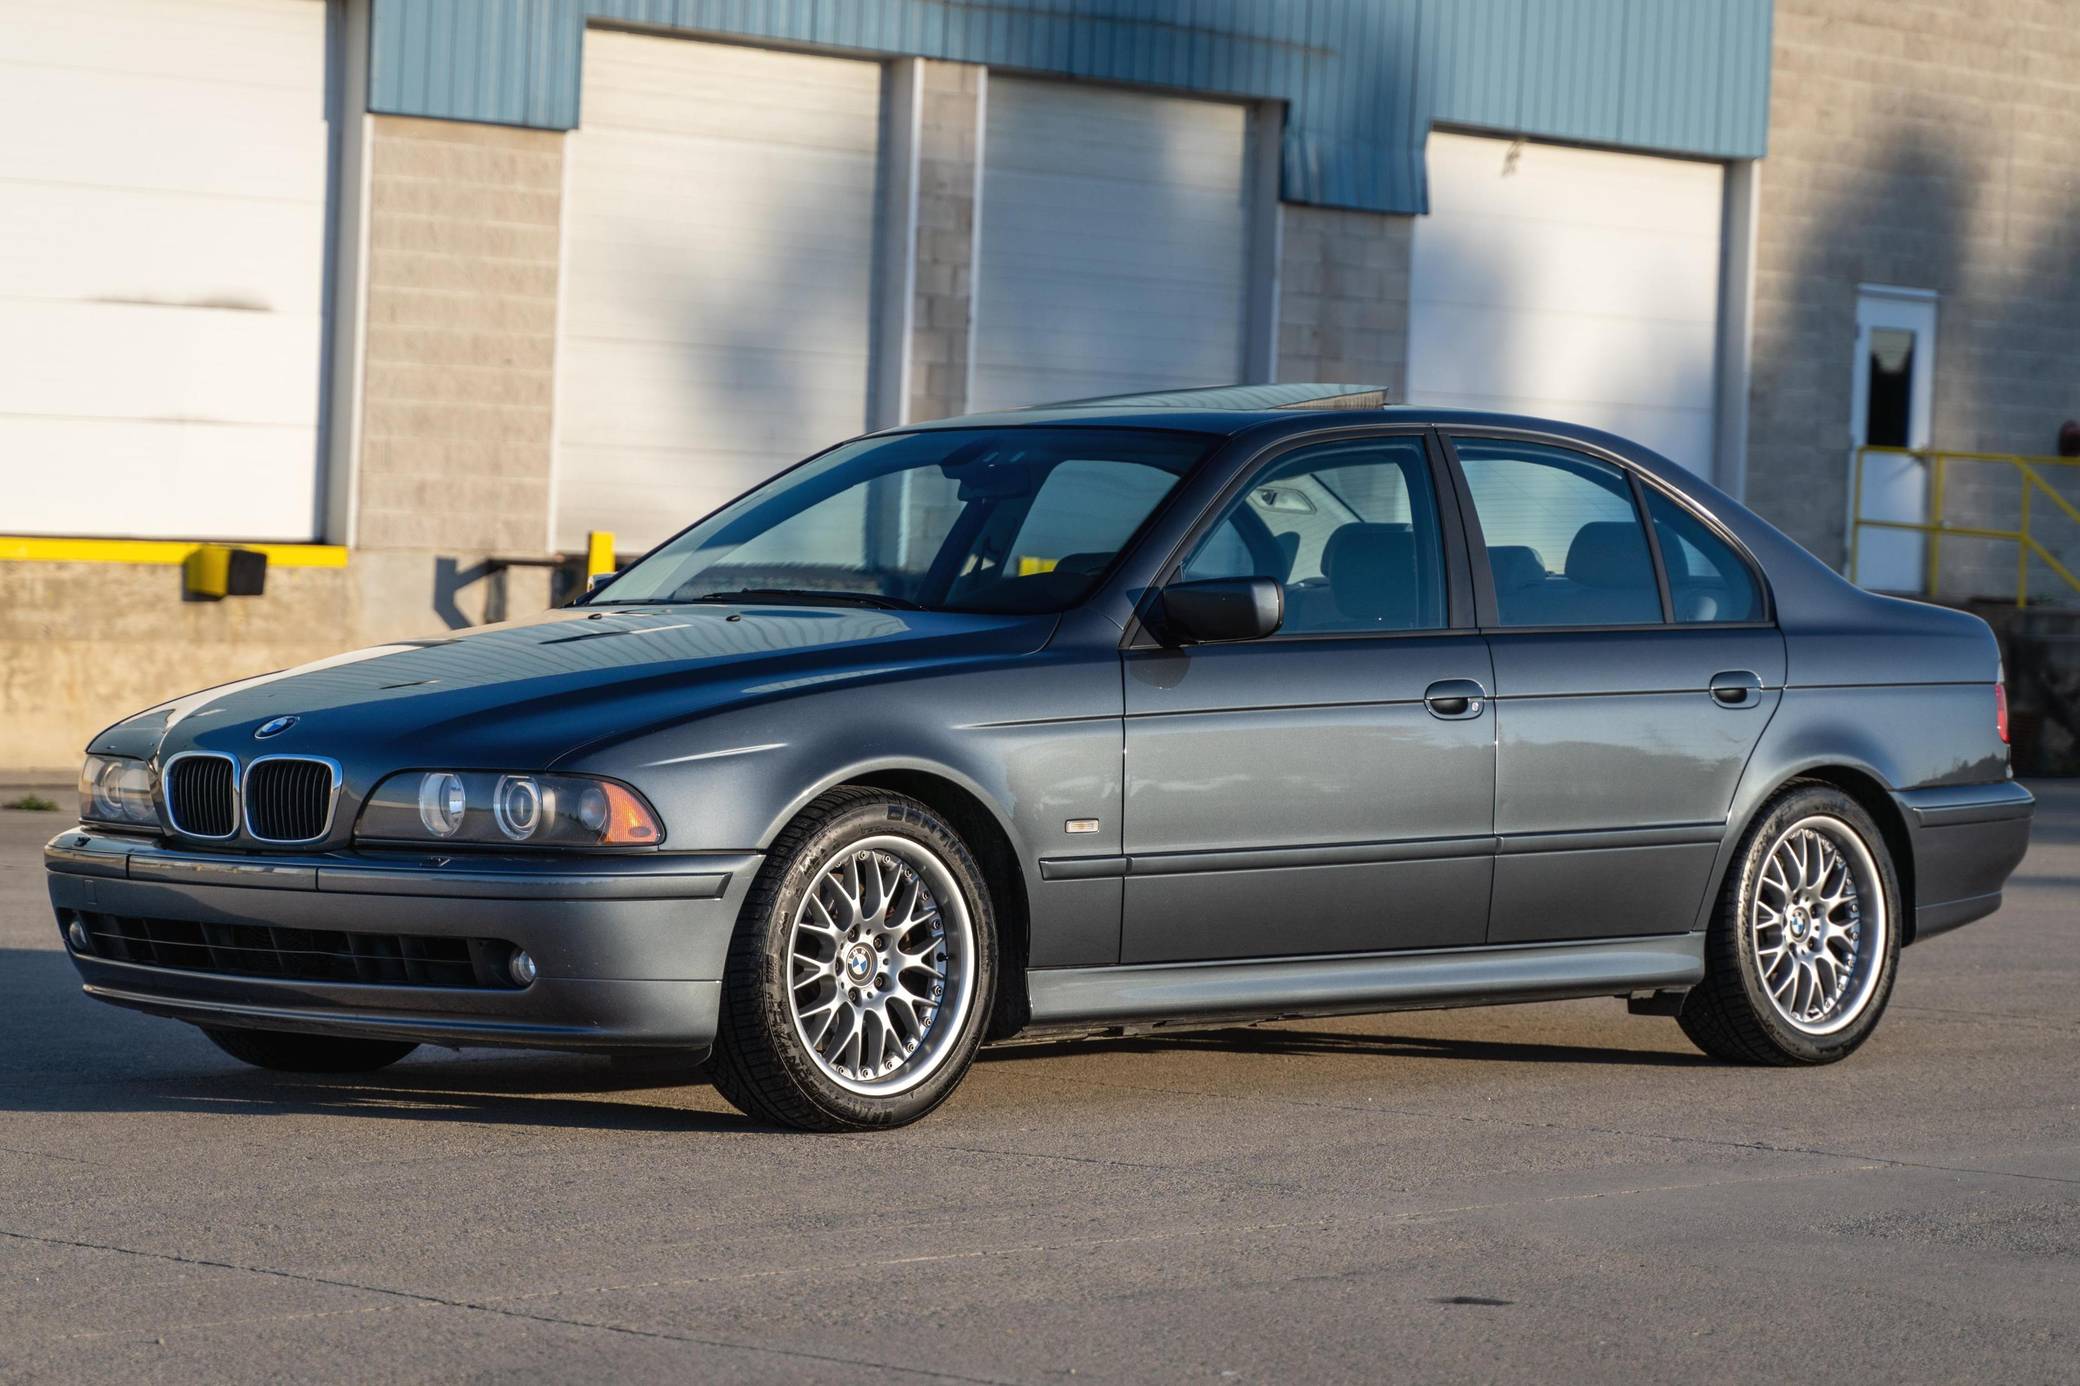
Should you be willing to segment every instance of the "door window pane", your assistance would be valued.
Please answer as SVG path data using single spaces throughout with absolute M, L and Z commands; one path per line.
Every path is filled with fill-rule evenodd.
M 1284 634 L 1316 634 L 1441 628 L 1445 623 L 1442 552 L 1424 442 L 1418 437 L 1362 440 L 1310 448 L 1274 462 L 1250 484 L 1184 565 L 1181 581 L 1260 576 L 1279 581 L 1285 589 Z
M 1869 330 L 1869 379 L 1864 441 L 1870 446 L 1905 448 L 1910 446 L 1915 338 L 1913 332 L 1905 329 L 1876 327 Z
M 1635 509 L 1628 479 L 1617 467 L 1565 449 L 1529 444 L 1457 440 L 1456 447 L 1488 551 L 1502 626 L 1612 625 L 1661 622 L 1660 598 L 1644 531 Z
M 1736 553 L 1701 521 L 1668 498 L 1648 488 L 1648 504 L 1667 575 L 1675 619 L 1679 622 L 1739 622 L 1763 619 L 1761 595 L 1751 571 Z

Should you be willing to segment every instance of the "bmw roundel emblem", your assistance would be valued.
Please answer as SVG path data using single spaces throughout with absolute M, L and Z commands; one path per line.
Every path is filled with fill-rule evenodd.
M 298 722 L 299 718 L 293 714 L 272 718 L 257 728 L 254 734 L 256 739 L 267 739 L 278 735 L 287 730 Z

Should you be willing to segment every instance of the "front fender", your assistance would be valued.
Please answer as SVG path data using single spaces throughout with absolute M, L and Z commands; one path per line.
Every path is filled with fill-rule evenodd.
M 1042 881 L 1037 862 L 1052 855 L 1117 855 L 1121 840 L 1123 705 L 1117 652 L 1039 655 L 992 667 L 846 686 L 766 704 L 734 708 L 620 742 L 574 761 L 568 769 L 617 777 L 641 789 L 664 817 L 670 849 L 765 851 L 811 801 L 836 785 L 893 772 L 930 776 L 958 788 L 988 811 L 1017 859 L 1030 906 L 1033 965 L 1103 964 L 1118 960 L 1119 881 Z M 1099 831 L 1070 835 L 1065 826 L 1071 819 L 1097 819 Z

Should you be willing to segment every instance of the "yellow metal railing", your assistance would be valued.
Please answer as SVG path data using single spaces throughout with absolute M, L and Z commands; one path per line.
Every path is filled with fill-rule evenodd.
M 2040 492 L 2075 526 L 2080 528 L 2080 509 L 2046 479 L 2042 468 L 2060 468 L 2080 480 L 2080 458 L 2050 457 L 1861 446 L 1855 451 L 1849 565 L 1851 580 L 1860 580 L 1861 538 L 1865 529 L 1918 533 L 1927 538 L 1923 556 L 1925 593 L 1933 596 L 1941 592 L 1942 541 L 1946 536 L 2011 542 L 2017 545 L 2015 602 L 2019 608 L 2028 606 L 2030 558 L 2035 557 L 2080 595 L 2080 580 L 2037 536 L 2032 527 L 2032 496 Z M 1947 484 L 1952 463 L 2006 466 L 2015 473 L 2019 491 L 2016 528 L 2008 529 L 1950 522 L 1945 514 Z M 1864 514 L 1866 461 L 1872 456 L 1911 457 L 1927 467 L 1927 519 L 1921 523 L 1869 517 Z

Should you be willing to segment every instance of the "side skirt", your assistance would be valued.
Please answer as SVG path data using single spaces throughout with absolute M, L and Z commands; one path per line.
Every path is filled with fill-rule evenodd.
M 1027 976 L 1032 1013 L 1027 1033 L 1089 1026 L 1275 1019 L 1606 996 L 1689 988 L 1703 979 L 1704 934 L 1688 933 L 1615 940 L 1429 950 L 1401 953 L 1029 970 Z

